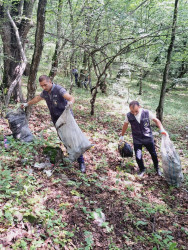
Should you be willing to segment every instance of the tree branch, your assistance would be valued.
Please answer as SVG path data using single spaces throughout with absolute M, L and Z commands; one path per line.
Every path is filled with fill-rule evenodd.
M 22 45 L 21 40 L 20 38 L 18 29 L 9 12 L 9 10 L 7 10 L 7 15 L 11 24 L 12 24 L 13 28 L 15 32 L 15 34 L 17 41 L 18 45 L 21 55 L 23 61 L 27 62 L 27 61 Z
M 5 105 L 8 106 L 10 99 L 10 98 L 15 87 L 18 84 L 25 69 L 27 61 L 24 50 L 22 46 L 21 40 L 19 34 L 18 29 L 9 12 L 9 10 L 7 10 L 7 15 L 12 26 L 14 30 L 18 46 L 21 56 L 22 60 L 20 64 L 15 69 L 15 73 L 14 71 L 15 78 L 13 82 L 11 84 L 8 91 L 5 102 Z

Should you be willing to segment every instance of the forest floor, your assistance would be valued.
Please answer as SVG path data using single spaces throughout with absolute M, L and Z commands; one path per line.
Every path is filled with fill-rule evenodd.
M 188 152 L 185 117 L 181 111 L 182 119 L 178 120 L 180 110 L 178 106 L 179 99 L 168 97 L 172 101 L 171 109 L 174 114 L 166 116 L 164 123 L 180 155 L 185 180 L 179 189 L 168 185 L 164 178 L 156 175 L 148 152 L 143 151 L 147 172 L 142 179 L 137 176 L 137 166 L 134 158 L 122 159 L 117 150 L 118 139 L 122 128 L 125 100 L 119 97 L 105 96 L 99 95 L 94 116 L 90 117 L 89 94 L 84 90 L 73 89 L 76 100 L 74 107 L 75 118 L 80 127 L 95 146 L 84 154 L 87 170 L 86 174 L 80 173 L 77 162 L 72 165 L 56 157 L 51 167 L 54 171 L 52 176 L 48 177 L 42 170 L 37 170 L 33 167 L 36 162 L 41 163 L 48 161 L 48 156 L 44 152 L 46 147 L 58 148 L 62 146 L 57 136 L 49 115 L 47 108 L 43 103 L 34 107 L 28 124 L 35 137 L 35 141 L 31 143 L 23 143 L 8 137 L 10 143 L 9 148 L 5 150 L 2 139 L 0 146 L 1 151 L 0 160 L 0 249 L 93 249 L 167 249 L 171 250 L 180 249 L 187 249 L 188 243 L 188 176 L 186 172 Z M 146 92 L 142 98 L 147 108 L 152 108 L 151 104 L 154 98 Z M 1 119 L 0 124 L 4 135 L 11 134 L 6 119 Z M 156 147 L 161 165 L 160 147 L 161 139 L 160 135 L 155 136 Z M 129 128 L 126 139 L 132 146 L 131 132 Z M 157 128 L 153 127 L 154 132 L 158 132 Z M 104 221 L 99 223 L 100 218 Z

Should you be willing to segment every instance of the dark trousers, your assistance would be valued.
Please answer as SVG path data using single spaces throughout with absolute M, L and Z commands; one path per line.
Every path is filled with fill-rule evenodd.
M 74 74 L 75 80 L 76 86 L 78 83 L 78 73 L 76 73 Z
M 157 171 L 158 167 L 158 160 L 156 152 L 154 143 L 152 142 L 153 143 L 143 144 L 135 144 L 134 142 L 134 149 L 137 163 L 139 167 L 140 171 L 146 170 L 145 169 L 145 168 L 142 157 L 142 148 L 144 145 L 149 152 L 152 158 L 154 165 L 154 167 Z
M 78 157 L 77 161 L 79 164 L 84 163 L 84 158 L 82 154 L 80 157 L 79 155 L 79 159 Z

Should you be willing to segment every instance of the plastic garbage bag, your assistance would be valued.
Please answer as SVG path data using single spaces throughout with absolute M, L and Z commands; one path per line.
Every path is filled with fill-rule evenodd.
M 183 176 L 180 159 L 178 154 L 176 151 L 174 146 L 169 137 L 169 136 L 162 135 L 161 149 L 162 159 L 162 165 L 164 176 L 168 184 L 179 187 L 180 186 L 182 181 L 183 181 Z
M 74 161 L 81 155 L 90 148 L 92 147 L 92 145 L 83 133 L 77 124 L 72 114 L 71 113 L 70 107 L 67 107 L 57 121 L 55 125 L 58 135 L 66 148 L 68 153 L 68 157 L 70 161 Z
M 20 108 L 16 110 L 13 110 L 9 111 L 6 115 L 6 119 L 8 119 L 9 125 L 9 126 L 13 134 L 13 137 L 16 139 L 18 139 L 25 142 L 29 142 L 33 141 L 34 138 L 28 126 L 28 124 L 26 116 L 25 111 Z
M 123 158 L 128 157 L 133 157 L 133 151 L 130 145 L 126 142 L 123 142 L 118 145 L 118 150 L 120 154 Z

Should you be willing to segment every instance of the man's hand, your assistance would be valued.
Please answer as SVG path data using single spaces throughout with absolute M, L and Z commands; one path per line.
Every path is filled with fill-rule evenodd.
M 120 143 L 124 141 L 124 136 L 120 136 L 119 141 Z
M 163 135 L 168 136 L 168 135 L 167 131 L 165 131 L 162 124 L 160 120 L 156 118 L 152 119 L 160 130 L 160 133 Z
M 24 108 L 28 107 L 28 103 L 22 103 L 20 107 L 23 109 Z
M 161 129 L 160 132 L 162 135 L 168 136 L 167 130 L 166 132 L 164 129 Z
M 67 107 L 68 107 L 72 108 L 73 102 L 72 101 L 68 101 L 67 103 Z

